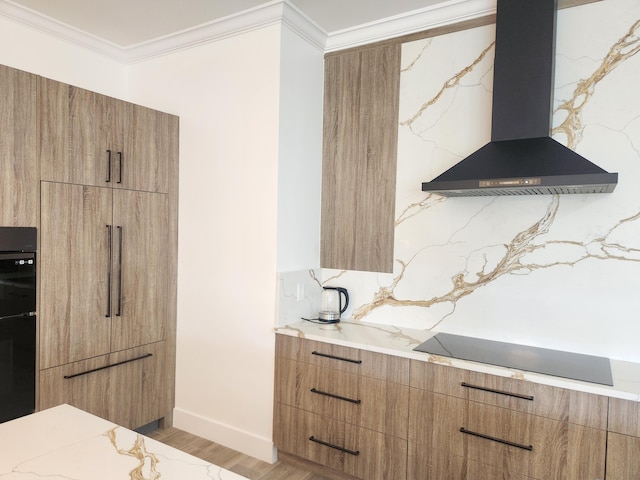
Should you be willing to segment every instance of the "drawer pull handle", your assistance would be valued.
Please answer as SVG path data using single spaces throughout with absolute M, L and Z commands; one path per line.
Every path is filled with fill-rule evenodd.
M 340 357 L 322 353 L 315 351 L 311 351 L 312 355 L 315 355 L 331 359 L 339 360 L 348 362 L 356 364 L 361 364 L 362 362 L 361 360 L 347 359 L 349 358 Z
M 310 442 L 311 441 L 331 448 L 350 454 L 356 456 L 357 456 L 361 453 L 359 451 L 355 451 L 347 449 L 343 447 L 332 444 L 315 438 L 316 437 L 313 436 L 309 437 Z
M 147 354 L 137 357 L 122 361 L 100 367 L 93 369 L 78 373 L 69 375 L 64 375 L 63 379 L 71 379 L 80 376 L 92 373 L 128 363 L 146 358 L 147 358 L 153 355 L 152 353 L 147 353 Z
M 468 430 L 461 426 L 460 432 L 466 434 L 486 439 L 510 446 L 516 447 L 522 449 L 529 451 L 533 450 L 533 445 L 525 445 L 498 438 Z
M 525 395 L 516 393 L 499 390 L 495 389 L 491 389 L 486 387 L 478 386 L 466 383 L 467 382 L 462 382 L 461 385 L 463 387 L 473 389 L 504 395 L 526 400 L 532 401 L 534 400 L 534 396 Z
M 342 400 L 356 404 L 360 404 L 361 400 L 357 399 L 353 399 L 346 397 L 341 396 L 327 392 L 322 391 L 315 388 L 311 388 L 310 392 L 326 396 L 337 399 Z

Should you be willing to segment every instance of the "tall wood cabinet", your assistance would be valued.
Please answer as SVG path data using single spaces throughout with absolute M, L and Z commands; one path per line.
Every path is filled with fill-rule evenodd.
M 387 272 L 392 272 L 395 223 L 395 195 L 400 69 L 400 43 L 366 47 L 325 56 L 324 112 L 321 234 L 321 266 L 327 268 Z
M 38 176 L 36 148 L 37 143 L 36 128 L 36 76 L 8 67 L 0 65 L 0 131 L 2 136 L 0 143 L 0 225 L 9 226 L 36 226 L 38 215 Z
M 130 428 L 136 428 L 160 418 L 170 419 L 173 402 L 175 335 L 177 233 L 177 148 L 178 121 L 176 117 L 47 79 L 40 79 L 40 126 L 41 196 L 39 330 L 40 338 L 39 409 L 67 402 Z

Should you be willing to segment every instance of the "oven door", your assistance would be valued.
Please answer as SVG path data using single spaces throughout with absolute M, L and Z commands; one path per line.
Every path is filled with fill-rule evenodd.
M 9 420 L 31 413 L 35 410 L 35 359 L 36 315 L 28 316 L 5 317 L 0 319 L 0 423 Z

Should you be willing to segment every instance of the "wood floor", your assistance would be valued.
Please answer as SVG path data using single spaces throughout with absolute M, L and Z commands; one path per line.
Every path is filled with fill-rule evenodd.
M 294 457 L 280 454 L 279 459 L 275 464 L 264 462 L 202 438 L 175 428 L 166 428 L 147 433 L 149 437 L 195 456 L 253 480 L 351 480 L 355 477 L 348 476 L 331 471 Z

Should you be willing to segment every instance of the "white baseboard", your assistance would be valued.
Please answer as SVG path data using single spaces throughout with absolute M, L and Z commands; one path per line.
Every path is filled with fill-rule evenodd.
M 269 463 L 274 463 L 277 458 L 277 453 L 275 447 L 271 438 L 261 437 L 249 432 L 243 431 L 233 427 L 179 408 L 174 408 L 173 426 L 177 428 L 253 457 Z

